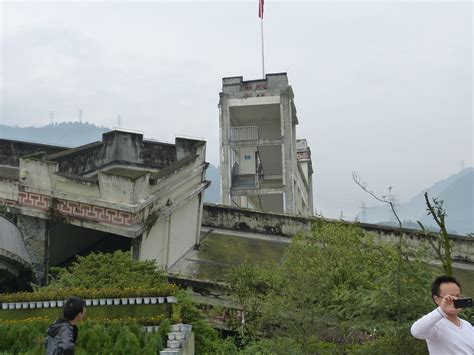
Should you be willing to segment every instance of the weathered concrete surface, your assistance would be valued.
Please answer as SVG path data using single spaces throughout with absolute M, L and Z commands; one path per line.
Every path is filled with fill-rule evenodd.
M 230 206 L 251 207 L 260 211 L 290 213 L 309 217 L 312 213 L 312 169 L 302 169 L 296 145 L 296 127 L 298 121 L 293 92 L 286 73 L 274 73 L 257 80 L 243 81 L 242 77 L 223 78 L 219 102 L 221 191 L 222 204 Z M 241 183 L 244 176 L 253 176 L 253 184 L 243 189 Z M 311 157 L 306 143 L 305 150 L 305 165 L 311 165 Z M 278 178 L 279 183 L 270 190 L 263 185 L 270 180 L 275 183 Z
M 243 231 L 251 233 L 265 233 L 270 235 L 291 237 L 301 232 L 306 233 L 310 231 L 312 222 L 319 220 L 316 218 L 297 217 L 283 214 L 267 213 L 247 209 L 218 205 L 204 204 L 202 226 L 211 228 Z M 474 264 L 474 238 L 470 237 L 451 235 L 453 260 L 459 263 L 463 263 Z M 403 229 L 405 243 L 411 251 L 425 248 L 434 260 L 434 255 L 425 236 L 419 230 Z M 375 233 L 381 242 L 392 243 L 397 243 L 399 232 L 397 228 L 361 223 L 360 226 L 364 230 Z M 333 220 L 334 223 L 340 223 L 340 221 Z
M 18 226 L 23 236 L 26 249 L 31 259 L 32 268 L 37 282 L 41 284 L 45 283 L 48 269 L 48 245 L 47 224 L 47 220 L 44 219 L 31 217 L 23 215 L 18 215 Z
M 274 262 L 278 263 L 284 255 L 284 250 L 291 238 L 280 238 L 273 236 L 266 236 L 246 233 L 226 230 L 208 230 L 203 228 L 203 239 L 198 248 L 191 250 L 174 265 L 169 271 L 174 274 L 181 275 L 188 275 L 194 279 L 203 280 L 210 280 L 214 282 L 222 282 L 226 280 L 227 273 L 231 268 L 246 262 L 256 265 L 261 264 Z
M 63 150 L 68 148 L 57 146 L 36 143 L 28 142 L 6 139 L 0 139 L 0 165 L 10 166 L 14 167 L 19 165 L 19 161 L 21 156 L 29 155 L 34 153 L 43 152 L 47 154 L 52 154 Z
M 220 205 L 204 204 L 202 225 L 206 227 L 250 232 L 271 234 L 277 236 L 284 236 L 291 237 L 301 232 L 309 232 L 311 229 L 311 219 L 283 214 L 263 212 L 247 209 Z

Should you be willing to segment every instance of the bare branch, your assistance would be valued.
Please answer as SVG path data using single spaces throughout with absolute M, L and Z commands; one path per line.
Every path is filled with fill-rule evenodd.
M 356 171 L 353 171 L 352 175 L 354 181 L 359 187 L 370 195 L 375 199 L 380 202 L 390 205 L 392 212 L 396 218 L 398 222 L 401 233 L 402 224 L 401 220 L 399 218 L 398 214 L 397 214 L 393 205 L 392 201 L 385 199 L 385 196 L 382 196 L 382 198 L 378 197 L 374 192 L 367 187 L 367 183 L 360 177 Z
M 355 170 L 352 174 L 354 182 L 363 190 L 369 194 L 374 198 L 379 201 L 383 203 L 389 203 L 389 201 L 385 199 L 379 197 L 372 191 L 368 189 L 367 184 L 358 174 Z

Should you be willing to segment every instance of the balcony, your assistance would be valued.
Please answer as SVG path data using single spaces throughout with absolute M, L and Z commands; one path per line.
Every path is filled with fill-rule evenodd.
M 240 126 L 238 127 L 231 127 L 230 130 L 230 140 L 234 142 L 251 141 L 258 141 L 259 138 L 257 126 Z

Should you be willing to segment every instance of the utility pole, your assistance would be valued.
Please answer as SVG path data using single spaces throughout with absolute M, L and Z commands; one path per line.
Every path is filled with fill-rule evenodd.
M 79 122 L 82 123 L 82 109 L 79 109 Z
M 50 111 L 50 124 L 53 125 L 54 123 L 54 111 Z
M 122 128 L 122 120 L 120 115 L 118 115 L 117 118 L 117 124 L 118 128 Z
M 382 196 L 385 199 L 392 205 L 394 210 L 396 211 L 397 203 L 398 200 L 396 196 L 392 194 L 392 189 L 394 188 L 393 186 L 389 186 L 388 189 L 388 195 Z M 397 222 L 395 219 L 395 217 L 392 210 L 392 208 L 389 204 L 389 221 L 393 222 Z

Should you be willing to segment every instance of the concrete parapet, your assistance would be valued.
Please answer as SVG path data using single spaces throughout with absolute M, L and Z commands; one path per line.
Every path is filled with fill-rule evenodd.
M 311 224 L 320 219 L 315 217 L 306 218 L 287 214 L 270 213 L 241 208 L 220 205 L 208 204 L 204 204 L 202 223 L 203 227 L 241 231 L 249 233 L 262 234 L 277 236 L 291 237 L 301 232 L 306 233 L 311 231 Z M 474 264 L 474 238 L 466 236 L 449 235 L 452 242 L 452 253 L 453 261 L 460 263 Z M 399 229 L 393 227 L 362 223 L 357 223 L 360 227 L 366 231 L 375 233 L 380 241 L 384 243 L 398 243 Z M 425 248 L 428 250 L 428 257 L 435 259 L 434 254 L 431 255 L 431 249 L 428 242 L 422 232 L 417 230 L 403 228 L 402 231 L 404 238 L 409 250 L 413 251 Z M 341 223 L 339 220 L 326 220 L 324 221 L 335 223 Z
M 242 76 L 222 78 L 222 94 L 226 94 L 233 98 L 239 98 L 257 96 L 279 96 L 282 90 L 287 90 L 289 86 L 288 81 L 287 73 L 273 73 L 269 74 L 266 74 L 264 79 L 261 79 L 244 81 Z M 255 95 L 251 93 L 255 93 Z
M 219 205 L 204 204 L 202 225 L 205 227 L 226 229 L 233 230 L 238 230 L 248 232 L 269 234 L 279 236 L 286 236 L 291 237 L 301 232 L 309 232 L 311 229 L 311 220 L 307 218 L 299 217 L 293 215 L 263 212 L 248 209 Z

